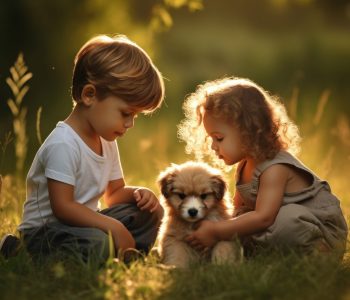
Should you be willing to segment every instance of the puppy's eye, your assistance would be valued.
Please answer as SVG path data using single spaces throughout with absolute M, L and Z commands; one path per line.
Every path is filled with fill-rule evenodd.
M 183 200 L 184 199 L 186 198 L 186 195 L 183 193 L 178 193 L 179 198 Z
M 205 194 L 201 194 L 200 197 L 202 200 L 205 200 L 208 195 L 209 194 L 203 193 Z

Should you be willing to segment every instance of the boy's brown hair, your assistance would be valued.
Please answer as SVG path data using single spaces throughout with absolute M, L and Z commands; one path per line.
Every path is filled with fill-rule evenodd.
M 112 38 L 105 35 L 101 35 L 91 39 L 81 47 L 75 58 L 72 83 L 72 96 L 75 102 L 79 104 L 83 87 L 87 84 L 91 84 L 95 86 L 99 100 L 103 100 L 107 96 L 112 94 L 120 98 L 129 105 L 145 112 L 152 112 L 160 106 L 164 97 L 164 83 L 161 74 L 145 51 L 135 43 L 131 41 L 123 35 L 119 35 Z

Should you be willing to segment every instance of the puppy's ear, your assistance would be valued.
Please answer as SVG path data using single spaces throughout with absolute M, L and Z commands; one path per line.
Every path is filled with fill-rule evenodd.
M 223 178 L 219 175 L 216 175 L 211 177 L 211 185 L 216 199 L 219 200 L 223 199 L 224 196 L 227 189 L 227 187 L 226 183 Z
M 160 174 L 157 181 L 161 191 L 162 195 L 166 198 L 167 198 L 171 195 L 170 194 L 172 188 L 172 185 L 174 181 L 174 173 L 164 172 Z

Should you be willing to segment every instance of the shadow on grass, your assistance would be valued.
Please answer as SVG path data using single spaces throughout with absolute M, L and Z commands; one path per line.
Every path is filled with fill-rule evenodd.
M 104 299 L 105 286 L 99 284 L 98 277 L 99 269 L 96 264 L 87 264 L 67 256 L 58 253 L 47 258 L 35 261 L 23 250 L 18 255 L 7 260 L 0 256 L 0 299 L 82 299 Z
M 231 265 L 218 266 L 212 265 L 206 265 L 196 266 L 187 270 L 178 270 L 171 272 L 172 283 L 168 288 L 158 299 L 241 299 L 344 299 L 350 296 L 350 257 L 346 258 L 342 263 L 328 256 L 302 257 L 296 254 L 283 255 L 279 253 L 264 253 L 246 261 L 237 266 Z

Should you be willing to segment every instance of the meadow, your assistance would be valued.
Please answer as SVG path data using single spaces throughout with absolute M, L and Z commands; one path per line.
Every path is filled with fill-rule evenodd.
M 305 164 L 330 183 L 333 191 L 339 198 L 348 223 L 350 224 L 349 164 L 350 156 L 349 70 L 344 62 L 349 61 L 350 45 L 348 37 L 349 17 L 344 17 L 341 11 L 343 2 L 311 1 L 206 1 L 203 11 L 189 14 L 180 3 L 199 5 L 202 1 L 191 0 L 141 1 L 52 1 L 38 0 L 35 4 L 25 0 L 4 2 L 0 15 L 5 25 L 0 28 L 4 41 L 11 41 L 18 36 L 19 48 L 24 53 L 21 57 L 15 43 L 2 44 L 0 62 L 0 173 L 2 180 L 0 191 L 0 237 L 7 233 L 15 233 L 21 219 L 25 194 L 25 176 L 36 150 L 58 121 L 66 117 L 71 108 L 69 92 L 71 66 L 75 52 L 86 39 L 97 33 L 124 33 L 133 38 L 149 51 L 166 78 L 167 101 L 159 111 L 150 116 L 139 116 L 135 127 L 124 137 L 118 141 L 126 182 L 131 185 L 147 186 L 159 193 L 156 181 L 159 172 L 172 163 L 180 163 L 194 158 L 184 152 L 185 145 L 178 140 L 176 126 L 183 117 L 180 105 L 186 94 L 192 92 L 198 83 L 227 75 L 249 77 L 281 97 L 291 117 L 300 128 L 302 139 L 300 158 Z M 194 265 L 188 270 L 178 270 L 163 266 L 153 254 L 128 266 L 110 259 L 103 267 L 57 255 L 35 263 L 24 250 L 17 256 L 6 260 L 0 256 L 0 299 L 226 299 L 350 299 L 350 244 L 341 264 L 327 256 L 301 257 L 293 253 L 286 255 L 276 252 L 264 252 L 238 265 L 217 266 L 208 264 Z M 151 32 L 147 22 L 156 2 L 161 22 L 175 23 L 167 31 Z M 234 194 L 233 169 L 227 173 L 230 193 Z M 171 13 L 159 8 L 159 2 L 173 5 Z M 28 68 L 23 59 L 28 59 Z M 62 46 L 56 44 L 63 39 Z
M 264 252 L 237 265 L 216 266 L 211 264 L 193 265 L 189 270 L 179 270 L 167 267 L 159 263 L 158 258 L 152 254 L 145 258 L 127 265 L 111 259 L 103 267 L 90 263 L 85 263 L 69 258 L 57 255 L 41 261 L 33 261 L 25 251 L 21 251 L 18 256 L 6 260 L 0 256 L 0 299 L 223 299 L 350 299 L 350 249 L 341 263 L 328 256 L 318 256 L 302 257 L 293 253 L 287 255 L 276 252 Z M 133 131 L 120 142 L 121 157 L 140 157 L 137 161 L 129 159 L 125 169 L 127 181 L 135 184 L 149 186 L 157 190 L 155 182 L 158 171 L 167 166 L 169 160 L 180 162 L 193 158 L 184 154 L 183 144 L 175 142 L 168 137 L 175 133 L 170 121 L 146 122 L 146 117 L 141 117 Z M 347 191 L 347 179 L 339 175 L 335 177 L 334 167 L 340 168 L 339 157 L 335 156 L 335 145 L 331 145 L 324 151 L 325 159 L 319 164 L 314 149 L 325 149 L 324 144 L 327 138 L 321 131 L 311 130 L 312 134 L 304 139 L 303 145 L 308 151 L 303 151 L 301 155 L 306 162 L 314 166 L 317 172 L 328 178 L 342 201 L 342 206 L 346 215 L 350 214 L 350 200 Z M 23 177 L 15 174 L 8 174 L 2 178 L 2 188 L 0 196 L 1 236 L 6 233 L 15 233 L 17 225 L 20 221 L 25 193 Z M 302 128 L 313 126 L 317 128 L 323 116 L 328 99 L 326 94 L 319 100 L 310 124 L 299 124 Z M 347 120 L 342 119 L 340 123 L 335 124 L 340 142 L 346 143 L 349 130 Z M 19 138 L 7 136 L 2 142 L 2 159 L 6 159 L 6 147 L 17 141 L 24 142 Z M 294 97 L 290 103 L 290 112 L 298 105 L 298 98 Z M 20 93 L 25 84 L 16 91 Z M 230 191 L 234 192 L 231 182 Z M 350 159 L 343 156 L 343 161 Z M 227 176 L 232 176 L 232 170 Z M 19 111 L 24 108 L 19 106 Z

